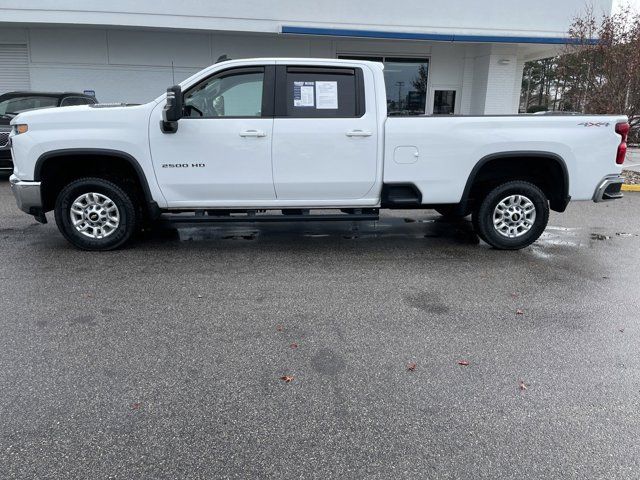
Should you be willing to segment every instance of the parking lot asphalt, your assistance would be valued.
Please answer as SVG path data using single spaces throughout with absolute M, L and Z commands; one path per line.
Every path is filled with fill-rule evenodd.
M 433 211 L 386 212 L 379 223 L 230 225 L 160 232 L 117 252 L 91 253 L 74 250 L 58 233 L 53 222 L 43 226 L 17 210 L 6 181 L 0 182 L 0 479 L 354 478 L 545 479 L 554 478 L 623 479 L 640 477 L 640 193 L 611 204 L 575 203 L 564 215 L 552 214 L 549 229 L 537 244 L 520 252 L 498 252 L 477 241 L 468 221 L 444 222 Z
M 627 170 L 631 170 L 633 171 L 640 172 L 640 148 L 630 148 L 627 154 L 626 160 L 623 167 Z

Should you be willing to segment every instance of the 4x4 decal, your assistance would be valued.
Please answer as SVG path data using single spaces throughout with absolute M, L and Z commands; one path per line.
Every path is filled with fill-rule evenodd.
M 578 126 L 591 127 L 607 127 L 611 124 L 608 122 L 584 122 L 579 124 L 578 125 Z

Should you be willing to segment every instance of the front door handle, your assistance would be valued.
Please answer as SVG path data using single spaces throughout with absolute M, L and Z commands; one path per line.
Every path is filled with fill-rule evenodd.
M 349 137 L 368 137 L 372 136 L 372 132 L 371 131 L 359 130 L 352 130 L 345 133 Z
M 256 130 L 252 129 L 253 130 L 245 130 L 241 132 L 240 131 L 240 136 L 243 137 L 266 137 L 266 133 L 264 131 L 260 130 Z

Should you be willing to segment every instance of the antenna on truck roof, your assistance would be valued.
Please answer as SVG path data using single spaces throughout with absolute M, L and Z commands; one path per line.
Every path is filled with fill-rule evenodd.
M 231 60 L 226 54 L 219 56 L 215 63 L 215 64 L 226 61 Z

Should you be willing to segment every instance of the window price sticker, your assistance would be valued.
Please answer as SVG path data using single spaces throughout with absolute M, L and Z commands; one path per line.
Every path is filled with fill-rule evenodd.
M 336 81 L 316 81 L 317 97 L 317 109 L 338 109 L 338 89 Z
M 315 82 L 294 82 L 294 107 L 315 107 Z

